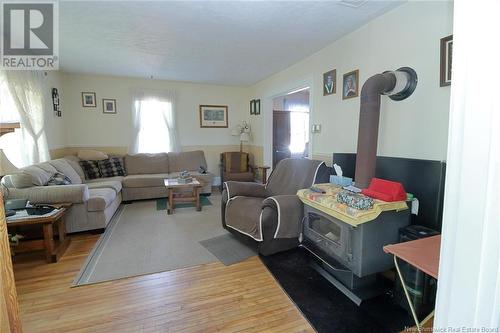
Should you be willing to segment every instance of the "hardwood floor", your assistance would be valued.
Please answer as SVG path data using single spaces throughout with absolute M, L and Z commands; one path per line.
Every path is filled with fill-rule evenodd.
M 315 332 L 257 257 L 227 267 L 218 263 L 102 283 L 93 285 L 70 288 L 71 283 L 99 235 L 75 235 L 66 253 L 58 263 L 46 264 L 43 254 L 24 255 L 15 258 L 14 269 L 20 304 L 23 327 L 25 332 L 204 332 Z

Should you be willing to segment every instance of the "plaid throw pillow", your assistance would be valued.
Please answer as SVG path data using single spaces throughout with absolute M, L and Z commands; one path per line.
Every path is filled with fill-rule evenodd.
M 78 161 L 83 170 L 85 175 L 85 179 L 89 179 L 87 180 L 101 178 L 102 176 L 100 170 L 99 171 L 98 161 L 94 161 L 90 160 L 87 161 L 85 160 L 82 161 Z
M 111 157 L 111 158 L 103 160 L 98 161 L 98 165 L 103 178 L 104 177 L 124 176 L 126 175 L 125 170 L 123 166 L 123 159 L 119 157 Z
M 58 172 L 52 176 L 49 180 L 46 185 L 48 186 L 61 185 L 67 185 L 71 184 L 71 180 L 66 176 L 62 173 Z

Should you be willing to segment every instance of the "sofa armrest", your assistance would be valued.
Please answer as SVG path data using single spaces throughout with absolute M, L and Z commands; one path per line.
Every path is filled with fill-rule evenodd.
M 277 212 L 277 217 L 278 219 L 276 229 L 273 236 L 275 238 L 298 238 L 302 228 L 303 210 L 303 205 L 297 195 L 278 195 L 266 198 L 263 202 L 263 209 L 271 208 Z
M 74 204 L 87 202 L 89 198 L 88 186 L 85 184 L 75 184 L 73 185 L 38 186 L 20 189 L 12 188 L 9 189 L 8 198 L 12 199 L 13 198 L 26 199 L 32 203 L 43 203 L 47 204 L 62 203 L 74 203 Z
M 228 181 L 224 183 L 224 190 L 227 194 L 227 198 L 228 200 L 232 198 L 237 196 L 260 197 L 265 198 L 269 196 L 269 194 L 264 185 L 259 183 L 247 182 Z

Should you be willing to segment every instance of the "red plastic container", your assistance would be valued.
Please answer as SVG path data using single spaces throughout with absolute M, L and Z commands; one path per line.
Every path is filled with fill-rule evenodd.
M 362 190 L 362 193 L 367 196 L 387 202 L 402 201 L 406 200 L 407 195 L 405 190 L 402 184 L 398 182 L 395 182 L 377 178 L 372 178 L 369 187 L 366 189 Z

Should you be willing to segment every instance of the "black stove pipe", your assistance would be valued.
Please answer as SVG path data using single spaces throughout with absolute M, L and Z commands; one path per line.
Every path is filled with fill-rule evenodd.
M 417 78 L 415 71 L 408 67 L 404 67 L 395 71 L 385 72 L 381 74 L 377 74 L 369 78 L 364 84 L 361 91 L 360 117 L 359 119 L 357 152 L 355 174 L 355 183 L 358 188 L 366 188 L 375 174 L 379 124 L 381 95 L 383 94 L 387 95 L 394 100 L 401 100 L 410 96 L 416 88 Z

